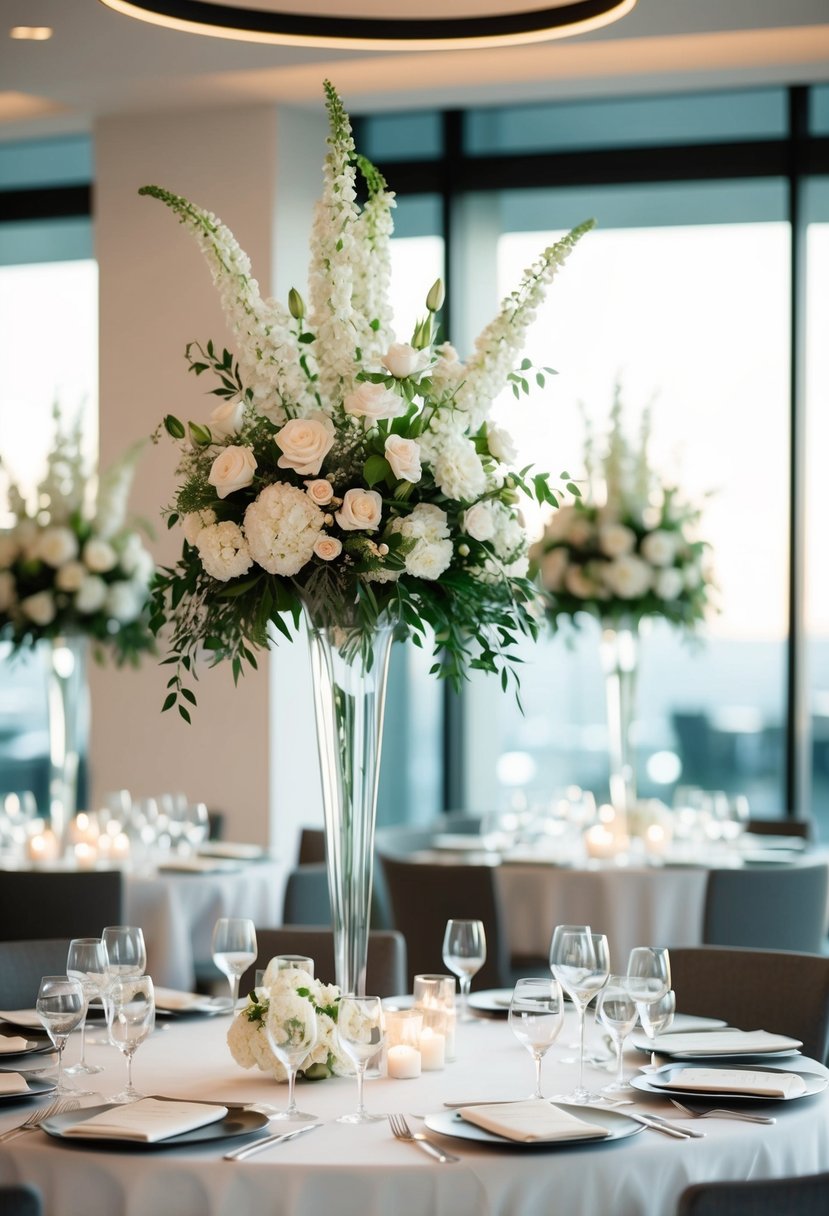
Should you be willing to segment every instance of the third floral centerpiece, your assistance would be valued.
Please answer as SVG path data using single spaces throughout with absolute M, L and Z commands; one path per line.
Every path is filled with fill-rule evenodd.
M 436 673 L 459 684 L 469 667 L 498 673 L 505 687 L 512 676 L 510 652 L 519 635 L 536 636 L 535 588 L 527 578 L 527 540 L 517 506 L 520 492 L 555 505 L 548 475 L 509 469 L 514 450 L 508 435 L 488 419 L 493 398 L 509 383 L 527 390 L 526 364 L 516 369 L 525 333 L 548 284 L 590 222 L 543 252 L 464 361 L 436 333 L 444 288 L 435 282 L 409 342 L 395 340 L 389 301 L 391 215 L 395 200 L 378 171 L 355 150 L 348 116 L 332 86 L 325 84 L 330 129 L 323 192 L 314 217 L 307 302 L 293 289 L 286 304 L 262 297 L 245 254 L 217 217 L 157 186 L 142 191 L 167 203 L 197 240 L 209 264 L 237 343 L 236 353 L 193 343 L 187 350 L 192 373 L 216 375 L 219 403 L 207 418 L 187 423 L 168 415 L 164 427 L 181 444 L 180 483 L 168 520 L 185 532 L 182 557 L 158 580 L 154 626 L 170 626 L 172 672 L 166 704 L 189 720 L 196 652 L 203 647 L 230 663 L 237 678 L 274 629 L 287 637 L 304 610 L 311 644 L 339 986 L 345 991 L 359 991 L 364 973 L 375 804 L 387 657 L 392 634 L 420 643 L 432 630 Z M 364 183 L 366 202 L 357 202 L 357 175 Z

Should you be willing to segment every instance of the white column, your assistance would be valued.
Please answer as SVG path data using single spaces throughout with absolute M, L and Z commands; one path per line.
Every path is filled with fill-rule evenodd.
M 187 372 L 183 348 L 192 339 L 230 343 L 217 295 L 196 243 L 162 204 L 136 194 L 140 185 L 153 182 L 183 194 L 221 216 L 249 254 L 263 293 L 284 294 L 293 282 L 304 290 L 307 241 L 325 147 L 322 117 L 259 106 L 197 112 L 104 118 L 96 125 L 95 247 L 100 267 L 100 457 L 105 465 L 136 439 L 150 434 L 168 411 L 182 418 L 204 419 L 215 402 L 206 377 L 197 379 Z M 204 668 L 195 687 L 199 702 L 189 728 L 174 711 L 160 714 L 169 669 L 148 658 L 139 670 L 96 669 L 92 676 L 93 705 L 91 763 L 94 802 L 107 790 L 126 786 L 137 796 L 178 789 L 226 813 L 228 837 L 276 844 L 288 854 L 294 845 L 281 825 L 275 838 L 270 827 L 272 811 L 293 818 L 309 785 L 316 794 L 317 768 L 304 772 L 302 786 L 291 786 L 296 774 L 290 765 L 271 767 L 271 713 L 285 724 L 275 735 L 289 757 L 303 755 L 314 735 L 298 709 L 309 696 L 304 644 L 280 649 L 290 653 L 290 673 L 277 682 L 273 706 L 267 657 L 234 688 L 229 667 Z M 164 565 L 179 552 L 181 532 L 168 533 L 159 513 L 175 489 L 175 446 L 163 437 L 158 446 L 148 445 L 138 470 L 130 507 L 155 527 L 154 555 Z

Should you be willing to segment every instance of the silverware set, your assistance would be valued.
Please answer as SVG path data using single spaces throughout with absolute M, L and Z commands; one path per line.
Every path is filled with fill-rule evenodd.
M 80 1100 L 70 1098 L 68 1099 L 55 1099 L 44 1107 L 32 1112 L 23 1123 L 0 1134 L 0 1143 L 10 1140 L 29 1131 L 37 1130 L 45 1120 L 53 1116 L 80 1108 Z
M 414 1144 L 428 1155 L 442 1164 L 459 1162 L 460 1158 L 443 1150 L 421 1133 L 412 1132 L 405 1117 L 401 1114 L 389 1114 L 388 1119 L 392 1132 L 396 1138 Z

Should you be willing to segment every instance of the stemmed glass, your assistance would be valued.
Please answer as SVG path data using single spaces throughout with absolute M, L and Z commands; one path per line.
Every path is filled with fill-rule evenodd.
M 617 1053 L 617 1068 L 615 1080 L 603 1088 L 602 1092 L 609 1093 L 624 1091 L 630 1088 L 623 1075 L 623 1053 L 625 1041 L 635 1026 L 637 1019 L 637 1004 L 628 986 L 627 977 L 610 975 L 605 986 L 600 991 L 597 1006 L 597 1018 L 607 1029 L 615 1045 Z
M 539 1099 L 543 1097 L 541 1090 L 541 1073 L 543 1057 L 560 1033 L 564 1021 L 563 998 L 560 986 L 556 979 L 522 978 L 516 982 L 509 1008 L 509 1025 L 516 1037 L 529 1051 L 535 1063 L 535 1090 L 531 1097 Z
M 276 1010 L 274 1001 L 269 1002 L 269 1007 L 265 1022 L 265 1033 L 271 1049 L 286 1071 L 288 1078 L 288 1105 L 286 1109 L 273 1111 L 271 1107 L 266 1108 L 270 1119 L 307 1122 L 318 1117 L 298 1110 L 295 1099 L 295 1083 L 298 1070 L 316 1045 L 318 1037 L 317 1015 L 311 1002 L 300 996 L 290 1002 L 290 1008 Z
M 214 964 L 228 979 L 230 987 L 230 1004 L 229 1011 L 232 1016 L 235 1012 L 241 976 L 257 959 L 257 943 L 254 923 L 251 919 L 228 918 L 220 918 L 215 925 L 212 938 L 212 956 Z
M 134 926 L 111 926 L 104 928 L 101 940 L 105 949 L 106 959 L 106 973 L 112 980 L 141 977 L 146 969 L 147 961 L 146 949 L 142 928 Z
M 75 1092 L 64 1084 L 62 1062 L 63 1052 L 69 1034 L 81 1024 L 86 1015 L 86 1003 L 82 986 L 79 980 L 65 976 L 45 976 L 41 980 L 36 1003 L 36 1012 L 56 1049 L 58 1055 L 56 1096 L 62 1097 Z
M 113 981 L 107 993 L 107 1015 L 110 1040 L 127 1058 L 127 1084 L 124 1090 L 110 1098 L 111 1103 L 128 1103 L 139 1099 L 143 1096 L 134 1088 L 132 1076 L 132 1060 L 138 1047 L 155 1028 L 155 1004 L 153 983 L 149 976 L 142 976 L 135 978 L 126 978 Z
M 637 1002 L 645 1004 L 659 1000 L 671 987 L 670 957 L 668 949 L 663 947 L 636 947 L 631 950 L 627 967 L 627 985 L 631 994 Z
M 480 970 L 486 960 L 486 938 L 483 923 L 479 920 L 451 919 L 447 921 L 442 950 L 442 955 L 445 966 L 459 978 L 461 997 L 461 1021 L 467 1022 L 471 1020 L 468 1003 L 472 977 Z
M 86 1014 L 92 999 L 103 997 L 107 981 L 106 969 L 107 963 L 107 955 L 102 940 L 97 938 L 78 938 L 70 941 L 67 959 L 67 976 L 81 983 L 86 1004 Z M 102 1066 L 87 1064 L 85 1057 L 87 1017 L 85 1014 L 81 1027 L 81 1050 L 79 1062 L 66 1069 L 67 1075 L 84 1074 L 93 1074 L 103 1071 Z
M 670 990 L 655 1002 L 643 1003 L 637 1001 L 636 1006 L 642 1028 L 651 1045 L 651 1069 L 657 1068 L 657 1064 L 654 1046 L 656 1036 L 669 1028 L 673 1021 L 676 1007 L 676 1000 L 674 991 Z
M 384 1029 L 381 997 L 348 995 L 340 998 L 337 1022 L 337 1035 L 341 1047 L 354 1063 L 356 1071 L 358 1088 L 357 1108 L 354 1113 L 340 1116 L 338 1122 L 353 1124 L 381 1121 L 385 1116 L 369 1114 L 363 1102 L 364 1075 L 368 1064 L 383 1045 Z
M 588 926 L 555 933 L 551 947 L 550 965 L 554 976 L 571 998 L 576 1008 L 579 1020 L 579 1070 L 577 1087 L 567 1100 L 577 1103 L 585 1103 L 591 1100 L 591 1095 L 584 1086 L 583 1077 L 585 1053 L 584 1046 L 585 1014 L 587 1006 L 607 980 L 609 972 L 609 952 L 607 939 L 604 935 L 592 933 Z

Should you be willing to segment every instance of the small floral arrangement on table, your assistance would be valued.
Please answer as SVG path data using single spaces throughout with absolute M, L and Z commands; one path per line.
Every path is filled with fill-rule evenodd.
M 215 373 L 220 403 L 203 422 L 166 417 L 163 426 L 181 445 L 180 482 L 167 522 L 182 525 L 185 544 L 177 565 L 162 572 L 155 590 L 153 628 L 171 626 L 169 662 L 175 664 L 164 709 L 176 705 L 186 720 L 196 695 L 183 682 L 201 647 L 232 663 L 235 679 L 267 642 L 269 623 L 291 638 L 283 612 L 297 619 L 303 604 L 315 625 L 338 625 L 368 649 L 372 628 L 383 613 L 419 645 L 429 625 L 435 634 L 435 672 L 459 685 L 468 667 L 499 673 L 505 687 L 513 671 L 510 652 L 519 634 L 537 636 L 536 589 L 528 577 L 528 544 L 517 504 L 522 493 L 555 506 L 548 474 L 510 468 L 516 453 L 508 433 L 488 419 L 492 400 L 508 384 L 517 393 L 530 391 L 529 362 L 518 362 L 525 335 L 547 286 L 592 220 L 582 225 L 542 253 L 463 363 L 449 342 L 438 342 L 436 316 L 443 302 L 440 280 L 427 292 L 425 312 L 407 343 L 392 334 L 389 291 L 393 196 L 379 172 L 355 150 L 349 119 L 332 85 L 325 83 L 330 128 L 322 194 L 313 224 L 308 306 L 296 289 L 289 293 L 288 306 L 262 298 L 246 255 L 216 216 L 157 186 L 140 191 L 166 202 L 196 239 L 209 265 L 238 345 L 237 353 L 191 342 L 186 351 L 193 374 Z M 368 195 L 362 208 L 357 201 L 358 173 Z M 532 375 L 544 385 L 546 368 Z
M 340 992 L 337 986 L 324 984 L 303 970 L 296 968 L 279 969 L 276 961 L 272 959 L 265 973 L 262 984 L 251 993 L 247 1005 L 236 1014 L 228 1032 L 228 1044 L 234 1060 L 244 1068 L 257 1067 L 281 1082 L 288 1080 L 284 1067 L 271 1050 L 265 1030 L 266 1023 L 289 1025 L 294 1018 L 298 1024 L 305 1025 L 308 1002 L 313 1006 L 317 1016 L 318 1035 L 316 1044 L 299 1074 L 309 1079 L 318 1080 L 333 1075 L 351 1075 L 354 1063 L 339 1048 L 336 1030 Z
M 678 626 L 692 627 L 701 621 L 712 602 L 713 584 L 708 559 L 710 546 L 696 534 L 701 510 L 684 499 L 676 487 L 663 482 L 649 466 L 650 412 L 645 410 L 637 443 L 631 443 L 625 436 L 621 391 L 617 384 L 605 453 L 597 458 L 593 437 L 588 433 L 585 454 L 587 492 L 553 514 L 541 540 L 533 547 L 532 558 L 548 597 L 548 613 L 554 623 L 586 612 L 614 626 L 622 622 L 634 624 L 645 616 L 659 616 Z
M 57 405 L 53 410 L 55 436 L 43 479 L 28 500 L 18 484 L 8 475 L 8 502 L 14 525 L 0 530 L 0 640 L 11 641 L 15 651 L 33 645 L 40 640 L 75 634 L 88 636 L 95 644 L 98 658 L 108 649 L 118 662 L 137 661 L 139 654 L 155 646 L 149 626 L 149 587 L 155 571 L 154 561 L 137 531 L 126 520 L 128 497 L 141 444 L 136 445 L 98 480 L 87 466 L 81 448 L 81 423 L 63 424 Z

